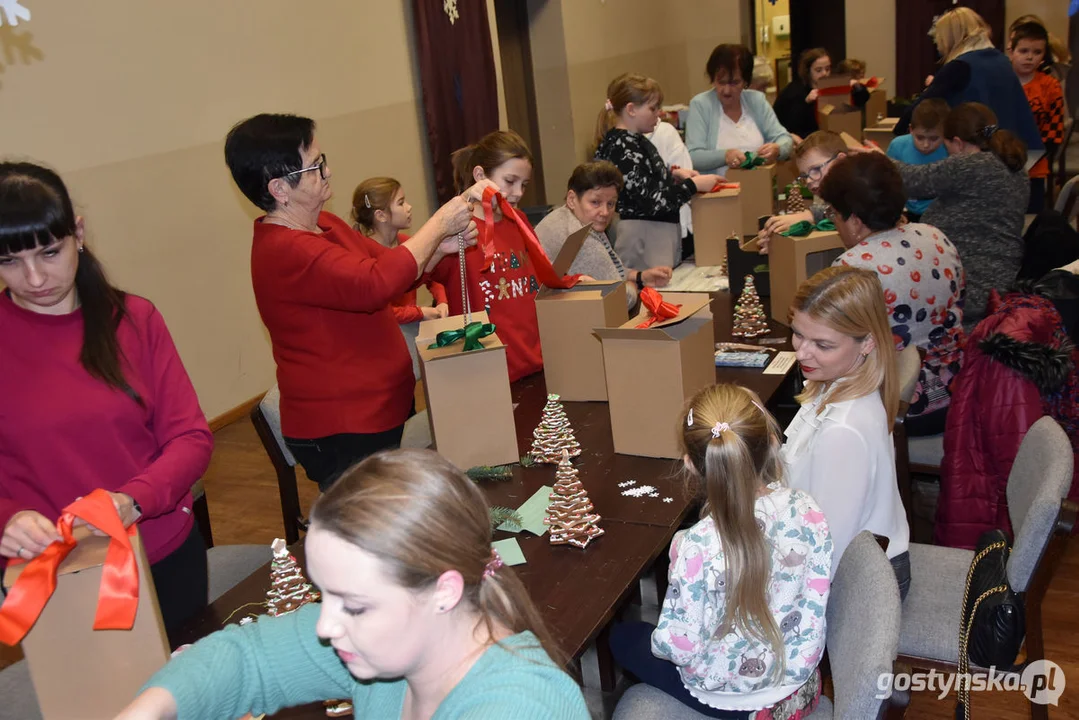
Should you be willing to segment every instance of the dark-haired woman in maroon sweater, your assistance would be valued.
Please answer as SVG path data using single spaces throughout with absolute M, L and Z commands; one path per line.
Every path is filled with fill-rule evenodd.
M 59 538 L 55 524 L 64 506 L 98 488 L 109 492 L 125 526 L 138 523 L 167 630 L 174 630 L 208 602 L 206 550 L 191 513 L 191 488 L 208 466 L 214 442 L 195 394 L 162 317 L 148 300 L 113 289 L 84 240 L 82 218 L 76 217 L 62 180 L 51 170 L 28 163 L 0 163 L 0 284 L 7 287 L 0 295 L 0 474 L 0 568 L 13 558 L 30 560 Z

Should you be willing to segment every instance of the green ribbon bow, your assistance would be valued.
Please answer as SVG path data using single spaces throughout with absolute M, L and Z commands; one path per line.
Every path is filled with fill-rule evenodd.
M 451 345 L 464 338 L 463 352 L 481 349 L 480 339 L 495 333 L 496 325 L 490 323 L 471 322 L 461 329 L 442 331 L 436 335 L 435 343 L 430 345 L 427 349 L 435 349 Z
M 824 219 L 816 225 L 809 221 L 801 221 L 794 224 L 787 230 L 779 234 L 789 237 L 802 237 L 807 236 L 814 231 L 830 232 L 837 230 L 834 222 L 830 219 Z
M 767 161 L 762 157 L 752 152 L 745 152 L 745 159 L 738 168 L 741 169 L 751 169 L 766 164 Z

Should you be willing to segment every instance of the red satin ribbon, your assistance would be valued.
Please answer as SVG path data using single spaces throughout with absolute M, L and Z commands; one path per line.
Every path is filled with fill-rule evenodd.
M 579 282 L 581 275 L 558 276 L 529 224 L 510 205 L 501 194 L 497 193 L 493 188 L 487 187 L 484 191 L 482 201 L 484 212 L 485 231 L 483 241 L 480 247 L 484 255 L 484 273 L 492 269 L 494 261 L 494 206 L 496 202 L 504 217 L 515 223 L 525 242 L 525 250 L 535 269 L 535 273 L 540 283 L 548 288 L 569 289 Z
M 736 182 L 717 182 L 711 189 L 709 192 L 712 193 L 719 192 L 726 189 L 740 189 L 740 183 Z
M 874 76 L 865 81 L 864 85 L 867 89 L 872 90 L 876 89 L 880 84 L 880 78 Z
M 651 313 L 651 318 L 637 325 L 635 329 L 645 329 L 650 327 L 654 324 L 677 316 L 682 306 L 666 302 L 658 291 L 650 287 L 645 287 L 640 291 L 639 296 L 642 303 Z
M 97 608 L 93 628 L 97 630 L 130 629 L 134 623 L 138 607 L 139 581 L 137 564 L 131 540 L 137 531 L 134 524 L 126 530 L 107 491 L 98 489 L 65 507 L 57 523 L 62 540 L 49 545 L 42 554 L 28 562 L 0 608 L 0 642 L 13 646 L 19 644 L 32 627 L 56 588 L 58 566 L 77 545 L 71 530 L 77 517 L 107 534 L 111 539 L 103 568 Z

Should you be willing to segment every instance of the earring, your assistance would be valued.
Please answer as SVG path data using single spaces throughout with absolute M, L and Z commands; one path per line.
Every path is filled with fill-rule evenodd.
M 83 254 L 84 248 L 81 244 L 77 246 L 77 252 L 81 254 L 82 252 Z

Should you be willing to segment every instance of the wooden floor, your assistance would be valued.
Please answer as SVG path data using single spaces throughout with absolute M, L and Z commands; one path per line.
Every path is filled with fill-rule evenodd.
M 267 543 L 282 535 L 283 528 L 276 479 L 271 465 L 250 423 L 245 419 L 217 431 L 215 452 L 205 482 L 215 540 L 216 544 Z M 1069 683 L 1060 699 L 1060 707 L 1050 707 L 1050 718 L 1079 718 L 1079 570 L 1079 542 L 1072 542 L 1059 571 L 1047 594 L 1045 612 L 1047 653 L 1049 658 L 1061 666 Z M 1029 707 L 1021 694 L 1005 692 L 976 693 L 972 703 L 972 717 L 1011 720 L 1029 718 Z M 945 720 L 954 719 L 954 696 L 941 700 L 925 692 L 914 696 L 906 718 Z M 317 495 L 317 486 L 299 474 L 301 502 L 306 511 Z

